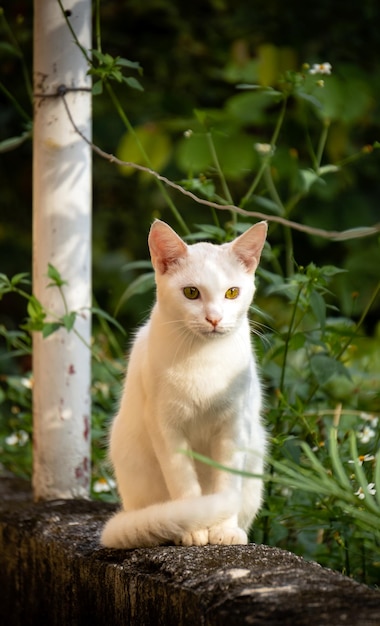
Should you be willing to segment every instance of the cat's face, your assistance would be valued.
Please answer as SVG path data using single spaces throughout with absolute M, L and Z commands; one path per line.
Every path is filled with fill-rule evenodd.
M 261 223 L 231 243 L 218 246 L 207 243 L 199 243 L 187 246 L 172 229 L 162 222 L 156 221 L 152 227 L 149 238 L 149 243 L 152 259 L 156 274 L 157 294 L 157 302 L 167 321 L 189 331 L 194 335 L 205 338 L 213 338 L 231 333 L 240 326 L 241 320 L 245 318 L 255 290 L 253 277 L 266 236 L 266 224 Z

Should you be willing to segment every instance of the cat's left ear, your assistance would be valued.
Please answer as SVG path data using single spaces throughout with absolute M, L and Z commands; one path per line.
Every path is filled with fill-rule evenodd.
M 230 244 L 232 251 L 243 264 L 246 268 L 247 272 L 252 273 L 255 271 L 259 263 L 263 247 L 266 239 L 267 231 L 267 222 L 261 221 L 250 228 L 237 238 Z
M 187 245 L 184 242 L 171 227 L 161 220 L 156 220 L 151 227 L 148 239 L 148 243 L 152 262 L 154 269 L 162 274 L 166 273 L 179 259 L 185 257 L 188 251 Z

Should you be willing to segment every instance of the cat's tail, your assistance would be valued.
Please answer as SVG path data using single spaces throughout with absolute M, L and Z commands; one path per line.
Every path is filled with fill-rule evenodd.
M 240 507 L 240 497 L 236 492 L 229 491 L 221 493 L 180 500 L 169 501 L 161 504 L 155 504 L 143 509 L 128 512 L 124 511 L 117 512 L 106 524 L 101 535 L 101 543 L 106 547 L 123 549 L 128 548 L 156 546 L 162 544 L 175 542 L 180 543 L 181 537 L 187 533 L 191 533 L 223 522 L 236 513 Z

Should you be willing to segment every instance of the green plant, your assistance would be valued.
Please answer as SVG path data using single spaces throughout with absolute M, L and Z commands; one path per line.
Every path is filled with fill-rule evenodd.
M 91 350 L 93 365 L 92 400 L 92 419 L 91 428 L 94 495 L 97 490 L 97 485 L 109 475 L 105 458 L 105 425 L 113 410 L 120 392 L 121 364 L 122 352 L 110 324 L 124 337 L 125 332 L 114 318 L 98 307 L 92 307 L 91 311 L 97 320 L 97 340 L 93 346 L 87 346 Z M 0 325 L 0 335 L 5 341 L 5 351 L 0 354 L 0 360 L 30 356 L 32 351 L 31 334 L 39 331 L 44 338 L 61 329 L 76 333 L 80 339 L 84 341 L 75 328 L 75 320 L 81 311 L 69 311 L 63 287 L 67 284 L 55 267 L 49 264 L 47 274 L 50 280 L 48 287 L 58 289 L 63 305 L 63 313 L 60 317 L 46 310 L 39 300 L 29 292 L 30 282 L 28 274 L 22 273 L 9 278 L 5 274 L 0 274 L 0 299 L 9 294 L 15 294 L 25 301 L 27 318 L 18 330 L 12 330 Z M 30 478 L 32 473 L 32 403 L 33 375 L 11 374 L 0 375 L 0 449 L 2 461 L 0 468 L 26 478 Z M 109 476 L 107 485 L 112 485 L 112 480 Z M 102 499 L 108 499 L 108 494 L 104 494 Z
M 97 96 L 104 92 L 126 131 L 127 140 L 120 140 L 118 155 L 129 171 L 140 170 L 159 187 L 148 197 L 145 182 L 134 195 L 135 212 L 124 210 L 125 187 L 121 199 L 105 188 L 104 197 L 112 196 L 112 219 L 105 223 L 114 235 L 114 211 L 120 202 L 119 223 L 130 233 L 132 214 L 136 214 L 133 232 L 145 241 L 146 233 L 141 224 L 144 215 L 148 224 L 154 216 L 174 218 L 189 241 L 208 239 L 222 244 L 244 230 L 252 219 L 267 217 L 271 231 L 258 274 L 259 284 L 252 320 L 266 393 L 265 417 L 271 438 L 265 506 L 253 529 L 252 539 L 278 545 L 373 584 L 379 579 L 379 534 L 376 523 L 379 512 L 379 436 L 377 423 L 380 407 L 378 383 L 380 365 L 377 348 L 379 329 L 368 318 L 376 307 L 379 290 L 376 240 L 371 238 L 368 267 L 360 265 L 365 245 L 355 246 L 361 235 L 375 234 L 379 230 L 359 228 L 358 205 L 368 221 L 372 209 L 357 170 L 374 171 L 371 181 L 377 180 L 378 141 L 373 141 L 371 102 L 376 101 L 376 83 L 349 65 L 331 73 L 329 63 L 287 71 L 268 85 L 253 58 L 246 64 L 233 63 L 218 74 L 229 83 L 225 100 L 217 106 L 198 105 L 191 118 L 188 113 L 161 115 L 153 124 L 139 125 L 141 99 L 134 114 L 123 107 L 123 90 L 139 95 L 142 87 L 130 72 L 141 74 L 140 64 L 102 51 L 99 4 L 95 2 L 95 50 L 85 51 Z M 47 270 L 53 287 L 61 292 L 64 314 L 53 318 L 29 292 L 28 274 L 0 275 L 0 295 L 13 294 L 22 298 L 27 304 L 26 321 L 16 328 L 0 327 L 6 355 L 16 370 L 0 377 L 0 446 L 4 468 L 28 477 L 31 472 L 31 400 L 32 376 L 17 371 L 18 358 L 31 352 L 30 331 L 41 332 L 46 336 L 62 328 L 72 333 L 77 312 L 68 310 L 64 300 L 64 280 L 52 265 Z M 119 394 L 124 365 L 119 340 L 111 328 L 113 319 L 97 305 L 91 312 L 98 314 L 92 349 L 93 356 L 92 417 L 94 498 L 115 499 L 114 485 L 105 457 L 106 431 Z M 132 308 L 142 315 L 141 297 L 153 291 L 153 276 L 149 262 L 130 259 L 124 267 L 131 279 L 120 296 L 115 315 L 120 316 Z M 31 136 L 28 115 L 4 86 L 0 88 L 28 125 L 20 136 L 0 143 L 0 150 L 10 150 Z M 344 252 L 370 287 L 353 298 L 350 278 L 353 272 L 343 272 Z M 10 34 L 12 53 L 25 65 L 21 51 Z M 157 167 L 166 167 L 172 178 L 162 177 L 153 167 L 158 152 Z M 342 222 L 345 232 L 321 230 L 321 225 L 332 229 Z M 310 263 L 310 259 L 328 257 L 328 263 Z M 174 203 L 172 191 L 181 199 L 181 210 Z M 102 229 L 104 213 L 96 213 Z M 99 153 L 113 161 L 117 160 L 98 149 Z M 337 267 L 328 265 L 331 254 Z M 108 176 L 98 176 L 97 186 Z M 301 255 L 305 266 L 296 265 Z M 128 250 L 135 250 L 133 237 Z M 346 206 L 353 195 L 351 211 Z M 231 95 L 231 84 L 238 89 Z M 342 290 L 341 303 L 336 296 Z
M 258 345 L 264 379 L 268 390 L 266 416 L 272 437 L 267 484 L 266 505 L 254 532 L 256 539 L 272 544 L 280 545 L 368 582 L 374 582 L 378 576 L 380 549 L 376 518 L 379 511 L 379 451 L 380 435 L 377 430 L 380 396 L 378 388 L 379 364 L 376 359 L 374 344 L 366 356 L 366 368 L 360 346 L 363 338 L 362 327 L 366 315 L 379 290 L 377 285 L 365 311 L 357 323 L 340 315 L 328 286 L 338 269 L 330 266 L 319 268 L 312 264 L 285 280 L 264 270 L 260 274 L 267 285 L 261 297 L 267 299 L 266 314 L 276 311 L 276 317 L 270 320 L 271 328 L 264 331 Z

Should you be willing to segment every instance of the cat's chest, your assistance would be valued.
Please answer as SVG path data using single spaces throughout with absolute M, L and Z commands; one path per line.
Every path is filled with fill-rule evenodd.
M 252 374 L 252 356 L 249 346 L 236 352 L 236 347 L 225 345 L 218 345 L 216 340 L 213 345 L 205 346 L 186 355 L 177 353 L 175 357 L 169 358 L 162 357 L 159 362 L 155 362 L 151 372 L 153 385 L 151 387 L 155 397 L 165 404 L 181 407 L 182 415 L 186 412 L 199 411 L 213 413 L 227 410 L 234 405 L 239 405 L 243 396 L 247 394 Z

